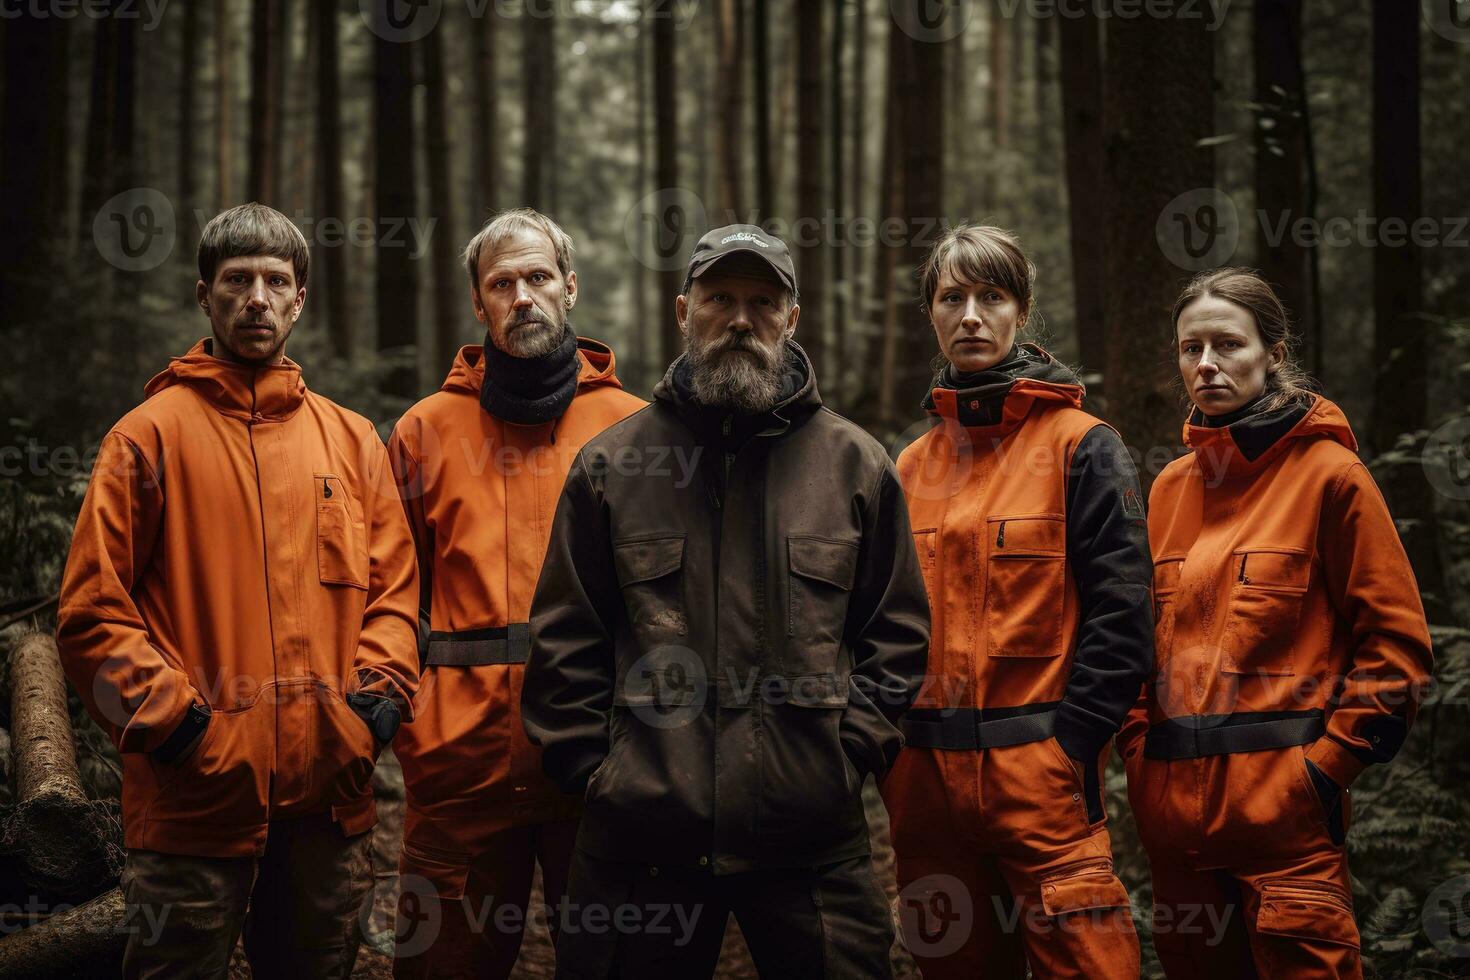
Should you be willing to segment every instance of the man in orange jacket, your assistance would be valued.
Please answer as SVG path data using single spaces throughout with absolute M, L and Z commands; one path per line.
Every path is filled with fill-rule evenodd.
M 475 316 L 488 327 L 485 344 L 462 347 L 442 388 L 405 413 L 390 441 L 390 452 L 418 549 L 422 577 L 420 642 L 425 676 L 415 724 L 406 728 L 396 750 L 404 769 L 407 794 L 396 976 L 505 977 L 514 966 L 523 934 L 534 867 L 539 860 L 548 903 L 563 895 L 581 803 L 563 793 L 542 773 L 540 752 L 528 742 L 518 709 L 527 655 L 529 610 L 565 476 L 584 442 L 645 405 L 621 389 L 610 348 L 575 335 L 568 316 L 578 297 L 570 237 L 551 219 L 527 208 L 496 215 L 470 242 L 464 254 Z
M 57 632 L 65 670 L 90 711 L 122 752 L 126 863 L 121 885 L 132 912 L 162 929 L 132 932 L 123 962 L 126 977 L 224 977 L 239 935 L 256 976 L 347 977 L 356 956 L 358 909 L 372 887 L 368 832 L 376 820 L 370 782 L 377 754 L 409 712 L 418 679 L 413 613 L 417 582 L 412 540 L 394 489 L 385 449 L 369 421 L 309 391 L 283 349 L 304 302 L 309 248 L 301 233 L 280 213 L 255 203 L 229 209 L 207 224 L 199 248 L 198 298 L 213 332 L 149 382 L 146 401 L 116 424 L 103 441 L 78 519 L 62 587 Z

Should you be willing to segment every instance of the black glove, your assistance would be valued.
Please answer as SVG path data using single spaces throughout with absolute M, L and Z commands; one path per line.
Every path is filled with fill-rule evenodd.
M 195 703 L 190 705 L 183 719 L 175 729 L 151 754 L 159 762 L 170 764 L 185 756 L 202 737 L 212 718 L 212 710 L 209 705 Z
M 385 745 L 391 741 L 399 728 L 401 717 L 397 703 L 390 698 L 366 693 L 352 693 L 345 696 L 346 703 L 365 722 L 379 745 Z

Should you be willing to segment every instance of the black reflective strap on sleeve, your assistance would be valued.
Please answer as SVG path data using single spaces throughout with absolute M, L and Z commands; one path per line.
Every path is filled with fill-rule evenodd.
M 465 631 L 434 631 L 429 636 L 425 662 L 426 666 L 467 666 L 523 664 L 529 660 L 529 623 L 513 623 L 506 626 L 485 628 Z

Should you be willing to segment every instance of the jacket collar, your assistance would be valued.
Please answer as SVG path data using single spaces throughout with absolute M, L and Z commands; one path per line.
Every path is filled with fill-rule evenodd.
M 929 392 L 922 404 L 929 413 L 952 424 L 1001 435 L 1017 427 L 1038 403 L 1080 407 L 1086 390 L 1074 373 L 1036 344 L 1019 344 L 1002 363 L 989 370 L 958 376 L 947 367 L 934 378 Z
M 206 400 L 221 414 L 247 420 L 281 421 L 290 418 L 300 408 L 307 391 L 299 365 L 287 357 L 278 365 L 252 367 L 215 357 L 212 353 L 213 338 L 206 338 L 197 342 L 185 355 L 171 359 L 169 365 L 146 384 L 145 393 L 150 396 L 175 385 L 186 385 Z
M 1352 451 L 1357 451 L 1357 441 L 1343 412 L 1332 401 L 1315 394 L 1311 401 L 1269 411 L 1251 413 L 1227 426 L 1208 426 L 1197 408 L 1192 410 L 1183 427 L 1183 442 L 1195 453 L 1197 465 L 1211 478 L 1259 471 L 1300 439 L 1330 438 Z
M 610 347 L 591 338 L 578 337 L 578 352 L 580 364 L 578 378 L 579 393 L 589 388 L 602 386 L 618 388 L 623 387 L 615 372 L 615 357 Z M 441 390 L 472 394 L 478 397 L 483 384 L 485 368 L 483 345 L 462 346 L 457 353 L 450 371 L 441 386 Z

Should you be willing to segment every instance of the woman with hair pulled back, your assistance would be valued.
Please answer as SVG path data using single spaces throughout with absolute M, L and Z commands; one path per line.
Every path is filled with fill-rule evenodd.
M 1101 778 L 1111 742 L 1152 666 L 1151 571 L 1143 508 L 1132 460 L 1116 432 L 1080 408 L 1084 391 L 1076 376 L 1039 346 L 1015 340 L 1034 313 L 1034 269 L 1013 235 L 996 227 L 961 225 L 942 236 L 921 268 L 921 300 L 939 343 L 943 363 L 923 404 L 936 423 L 901 454 L 898 464 L 930 600 L 932 631 L 928 676 L 914 707 L 901 722 L 907 744 L 882 786 L 896 854 L 905 942 L 927 978 L 1021 977 L 1050 977 L 1137 978 L 1140 956 L 1126 891 L 1114 873 Z
M 1183 439 L 1191 451 L 1165 468 L 1151 490 L 1149 522 L 1154 554 L 1157 669 L 1119 738 L 1140 837 L 1150 857 L 1156 907 L 1154 944 L 1170 978 L 1355 978 L 1363 976 L 1344 844 L 1350 813 L 1348 787 L 1368 764 L 1391 761 L 1406 737 L 1431 666 L 1429 638 L 1415 579 L 1384 500 L 1356 452 L 1356 440 L 1341 409 L 1313 391 L 1294 360 L 1287 316 L 1272 288 L 1253 269 L 1223 268 L 1199 275 L 1184 289 L 1173 307 L 1174 353 L 1190 408 Z

